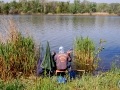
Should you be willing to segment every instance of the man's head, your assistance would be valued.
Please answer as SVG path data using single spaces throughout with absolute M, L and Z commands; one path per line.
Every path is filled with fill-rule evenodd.
M 64 53 L 64 49 L 61 45 L 59 48 L 59 53 Z

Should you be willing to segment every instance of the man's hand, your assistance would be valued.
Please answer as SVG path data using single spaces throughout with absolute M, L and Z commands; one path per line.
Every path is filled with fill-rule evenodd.
M 69 56 L 72 51 L 70 50 L 69 50 L 68 49 L 67 53 Z
M 52 54 L 52 56 L 56 55 L 56 52 L 53 51 Z

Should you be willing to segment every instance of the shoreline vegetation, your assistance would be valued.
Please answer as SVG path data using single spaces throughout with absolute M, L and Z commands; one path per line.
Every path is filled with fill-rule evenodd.
M 35 15 L 33 14 L 40 15 L 91 15 L 96 16 L 94 15 L 109 16 L 120 16 L 120 3 L 100 3 L 92 2 L 85 0 L 82 1 L 78 0 L 74 0 L 73 4 L 72 2 L 71 4 L 70 1 L 64 2 L 66 1 L 60 1 L 38 0 L 19 0 L 19 2 L 16 2 L 16 0 L 13 0 L 13 1 L 5 3 L 4 1 L 0 1 L 0 14 L 3 15 L 10 15 L 8 14 L 19 15 L 28 14 Z
M 14 78 L 15 78 L 22 74 L 22 76 L 27 77 L 28 77 L 36 71 L 37 60 L 38 60 L 40 56 L 39 45 L 36 45 L 38 44 L 34 42 L 33 38 L 28 35 L 24 36 L 20 33 L 18 28 L 12 19 L 2 19 L 1 21 L 5 22 L 3 23 L 3 27 L 5 27 L 1 29 L 5 29 L 1 32 L 0 33 L 0 79 L 4 80 L 8 80 Z

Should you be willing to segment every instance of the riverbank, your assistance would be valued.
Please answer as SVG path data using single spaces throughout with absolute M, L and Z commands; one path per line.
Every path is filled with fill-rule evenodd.
M 111 14 L 104 12 L 98 12 L 94 13 L 79 13 L 73 14 L 69 13 L 65 13 L 61 14 L 63 13 L 59 14 L 55 14 L 49 13 L 46 15 L 70 15 L 83 16 L 119 16 L 117 14 L 111 13 Z
M 112 13 L 111 14 L 106 12 L 102 12 L 88 13 L 78 13 L 74 14 L 70 13 L 60 13 L 56 14 L 50 13 L 46 14 L 42 13 L 25 13 L 21 12 L 21 13 L 17 15 L 60 15 L 65 16 L 63 15 L 68 16 L 72 15 L 73 17 L 73 15 L 78 16 L 119 16 L 119 15 Z M 14 13 L 13 15 L 15 15 Z
M 0 80 L 0 89 L 5 90 L 15 90 L 19 89 L 20 90 L 62 90 L 60 89 L 65 90 L 119 90 L 120 88 L 120 83 L 119 85 L 120 79 L 120 69 L 118 69 L 116 70 L 107 72 L 97 76 L 93 76 L 86 74 L 88 75 L 84 75 L 80 78 L 76 78 L 75 80 L 70 81 L 68 76 L 66 76 L 67 80 L 67 83 L 63 84 L 64 83 L 58 83 L 57 80 L 57 76 L 49 77 L 51 78 L 47 77 L 41 78 L 42 77 L 37 77 L 33 75 L 29 76 L 31 77 L 26 78 L 20 77 L 22 78 L 13 79 L 9 81 L 5 81 L 5 82 Z

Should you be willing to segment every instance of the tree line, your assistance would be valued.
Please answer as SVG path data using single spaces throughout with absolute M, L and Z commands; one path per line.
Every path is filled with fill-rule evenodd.
M 81 13 L 86 13 L 103 12 L 114 13 L 120 15 L 120 3 L 109 3 L 111 4 L 105 3 L 100 3 L 92 2 L 85 0 L 82 1 L 78 0 L 74 0 L 73 4 L 72 2 L 71 4 L 70 1 L 65 2 L 61 1 L 56 1 L 48 0 L 50 1 L 42 0 L 19 0 L 19 2 L 16 2 L 16 0 L 13 0 L 13 1 L 5 3 L 4 1 L 0 1 L 0 14 L 18 14 L 25 13 L 29 14 L 34 13 L 41 13 L 46 14 L 50 13 L 54 14 L 65 13 L 74 13 L 72 14 Z

